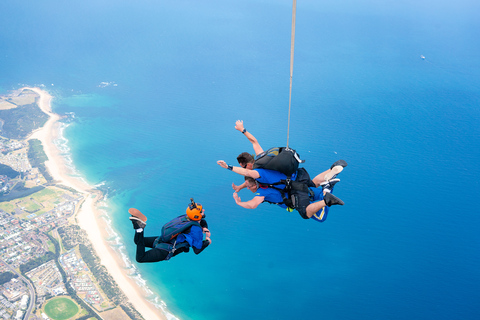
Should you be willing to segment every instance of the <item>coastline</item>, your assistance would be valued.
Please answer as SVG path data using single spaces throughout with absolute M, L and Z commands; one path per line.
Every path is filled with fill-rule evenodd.
M 49 118 L 43 127 L 33 132 L 28 139 L 36 139 L 40 140 L 44 148 L 45 153 L 48 159 L 45 164 L 53 179 L 58 183 L 72 188 L 84 195 L 85 199 L 78 210 L 75 215 L 77 223 L 81 228 L 85 230 L 92 245 L 101 261 L 120 288 L 134 307 L 145 319 L 159 320 L 163 320 L 176 317 L 172 316 L 167 316 L 146 299 L 146 293 L 133 279 L 129 277 L 122 257 L 111 248 L 106 240 L 109 236 L 107 232 L 106 223 L 101 216 L 102 212 L 97 207 L 98 202 L 104 199 L 102 193 L 95 189 L 80 178 L 71 176 L 65 160 L 60 153 L 60 150 L 54 145 L 54 140 L 58 138 L 61 124 L 57 121 L 62 118 L 57 114 L 53 113 L 51 107 L 52 96 L 47 92 L 39 88 L 24 87 L 18 90 L 31 90 L 39 95 L 38 105 L 42 111 L 47 114 Z

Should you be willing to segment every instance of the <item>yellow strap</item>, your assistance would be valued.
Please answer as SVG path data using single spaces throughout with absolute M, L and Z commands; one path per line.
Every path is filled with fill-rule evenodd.
M 290 68 L 290 78 L 289 99 L 289 104 L 288 119 L 287 138 L 287 142 L 286 146 L 288 149 L 289 143 L 289 139 L 290 119 L 291 107 L 292 85 L 293 69 L 294 53 L 295 31 L 296 9 L 296 0 L 293 0 L 292 17 L 292 21 L 291 42 L 291 47 Z

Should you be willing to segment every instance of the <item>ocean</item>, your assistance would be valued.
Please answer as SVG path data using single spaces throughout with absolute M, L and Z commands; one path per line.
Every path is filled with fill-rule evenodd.
M 480 121 L 480 2 L 467 0 L 451 1 L 298 1 L 290 130 L 287 134 L 292 2 L 283 0 L 181 1 L 18 1 L 5 0 L 0 5 L 0 94 L 26 85 L 42 87 L 54 96 L 53 111 L 70 116 L 58 143 L 77 174 L 106 193 L 104 211 L 111 221 L 113 243 L 125 255 L 132 273 L 152 292 L 150 298 L 180 319 L 208 320 L 227 319 L 477 319 L 480 315 L 480 209 L 479 205 Z M 265 149 L 289 143 L 306 161 L 304 166 L 313 177 L 341 158 L 349 163 L 334 191 L 346 204 L 331 208 L 327 221 L 321 224 L 265 203 L 255 210 L 242 209 L 233 201 L 231 183 L 241 184 L 243 178 L 216 165 L 218 159 L 234 165 L 239 152 L 252 151 L 250 143 L 233 127 L 239 118 Z M 157 235 L 164 223 L 184 212 L 191 197 L 204 205 L 214 243 L 200 255 L 182 254 L 167 262 L 136 264 L 132 229 L 127 209 L 135 206 L 148 216 L 146 235 Z M 239 193 L 244 201 L 252 196 L 247 189 Z

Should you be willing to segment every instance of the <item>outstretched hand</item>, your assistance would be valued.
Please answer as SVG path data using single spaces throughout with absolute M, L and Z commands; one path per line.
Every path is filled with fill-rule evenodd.
M 238 193 L 234 192 L 233 195 L 233 197 L 236 203 L 241 202 L 241 198 L 239 197 Z
M 221 166 L 221 167 L 226 169 L 227 167 L 228 169 L 228 166 L 225 161 L 221 160 L 219 160 L 218 162 L 217 160 L 217 164 Z
M 238 186 L 233 183 L 232 184 L 232 188 L 234 189 L 235 193 L 241 190 L 242 189 L 241 186 Z
M 243 120 L 237 120 L 235 124 L 235 129 L 241 132 L 244 130 Z
M 209 229 L 204 227 L 203 230 L 203 231 L 205 234 L 206 235 L 205 240 L 208 240 L 210 244 L 212 243 L 211 238 L 210 239 L 211 235 L 211 234 L 209 230 Z

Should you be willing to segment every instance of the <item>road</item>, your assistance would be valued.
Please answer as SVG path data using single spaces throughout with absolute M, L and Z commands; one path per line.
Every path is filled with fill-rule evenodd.
M 32 310 L 35 304 L 36 298 L 35 291 L 33 286 L 30 281 L 29 281 L 19 273 L 12 267 L 6 263 L 3 259 L 0 258 L 0 262 L 7 266 L 10 270 L 12 272 L 17 275 L 20 279 L 26 283 L 29 289 L 30 293 L 30 297 L 28 307 L 26 311 L 23 319 L 29 319 Z

